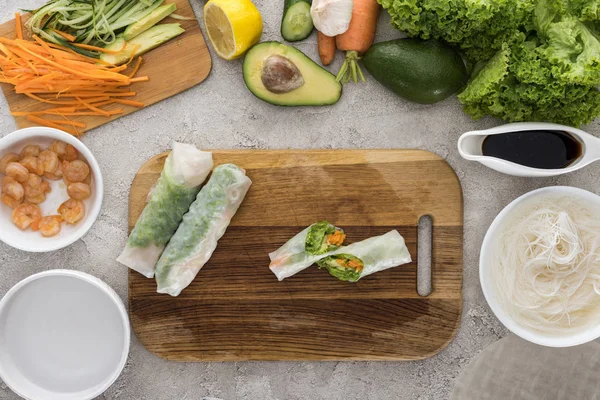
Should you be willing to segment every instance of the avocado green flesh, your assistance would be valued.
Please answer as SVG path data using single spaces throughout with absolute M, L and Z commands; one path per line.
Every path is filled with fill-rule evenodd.
M 159 7 L 150 14 L 137 22 L 132 24 L 127 27 L 123 34 L 123 37 L 127 42 L 152 27 L 165 18 L 177 10 L 176 4 L 168 4 Z
M 284 39 L 288 41 L 295 41 L 302 40 L 309 36 L 314 27 L 310 13 L 310 4 L 304 1 L 300 1 L 291 6 L 285 13 L 282 20 L 281 33 Z
M 397 95 L 414 102 L 424 104 L 430 104 L 438 102 L 457 92 L 467 83 L 468 77 L 465 65 L 460 55 L 452 48 L 438 41 L 432 40 L 423 41 L 418 39 L 398 39 L 385 42 L 376 43 L 363 55 L 363 62 L 368 72 L 380 83 L 394 91 Z
M 257 97 L 272 104 L 287 106 L 322 105 L 334 104 L 339 100 L 342 90 L 342 85 L 335 81 L 335 76 L 318 65 L 299 50 L 278 42 L 263 42 L 252 47 L 245 56 L 243 67 L 243 74 L 246 85 L 251 92 Z M 270 55 L 278 55 L 288 58 L 300 71 L 305 81 L 303 85 L 287 93 L 274 93 L 268 90 L 262 82 L 261 75 L 264 62 Z
M 125 63 L 133 56 L 138 56 L 143 54 L 182 34 L 185 30 L 177 23 L 172 24 L 163 24 L 154 26 L 137 36 L 131 40 L 126 42 L 126 47 L 120 52 L 116 54 L 103 53 L 100 58 L 104 61 L 115 65 L 119 65 Z M 105 48 L 109 50 L 120 50 L 125 42 L 124 38 L 120 38 Z

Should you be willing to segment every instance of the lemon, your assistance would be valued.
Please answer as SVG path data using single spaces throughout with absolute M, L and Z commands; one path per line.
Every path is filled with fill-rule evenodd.
M 263 28 L 263 24 L 261 14 L 253 3 L 249 0 L 209 0 L 204 7 L 204 21 L 210 42 L 211 42 L 216 53 L 221 57 L 227 60 L 231 60 L 242 56 L 250 47 L 259 42 Z

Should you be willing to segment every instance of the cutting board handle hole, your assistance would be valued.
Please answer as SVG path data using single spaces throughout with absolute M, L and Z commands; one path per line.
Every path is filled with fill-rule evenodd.
M 433 221 L 430 215 L 424 215 L 419 220 L 418 226 L 417 255 L 417 291 L 420 296 L 428 296 L 432 291 L 432 270 L 431 266 L 432 262 L 432 242 Z

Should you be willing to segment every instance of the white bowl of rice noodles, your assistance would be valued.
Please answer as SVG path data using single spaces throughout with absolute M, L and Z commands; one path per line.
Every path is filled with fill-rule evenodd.
M 480 255 L 480 281 L 484 295 L 491 309 L 502 323 L 511 331 L 525 340 L 541 345 L 553 347 L 565 347 L 579 345 L 600 337 L 600 196 L 578 188 L 556 186 L 535 190 L 516 199 L 502 210 L 492 223 L 484 239 Z

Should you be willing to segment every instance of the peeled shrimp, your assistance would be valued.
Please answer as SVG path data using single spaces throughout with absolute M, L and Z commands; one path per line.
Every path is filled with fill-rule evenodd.
M 58 167 L 59 163 L 58 156 L 53 151 L 49 150 L 45 150 L 40 153 L 38 160 L 38 166 L 45 172 L 54 173 Z
M 6 170 L 6 175 L 15 179 L 16 181 L 21 183 L 27 181 L 29 175 L 29 171 L 22 165 L 16 162 L 12 162 L 7 165 Z
M 28 156 L 24 158 L 22 158 L 19 162 L 20 164 L 26 168 L 29 172 L 38 174 L 39 175 L 43 174 L 43 169 L 41 169 L 41 167 L 38 162 L 38 158 L 33 156 Z
M 81 220 L 85 215 L 85 206 L 82 201 L 73 199 L 69 199 L 60 205 L 58 212 L 68 224 L 75 224 Z
M 39 194 L 34 196 L 25 196 L 25 202 L 33 204 L 39 204 L 43 203 L 46 199 L 46 193 L 43 192 Z
M 6 168 L 9 163 L 13 162 L 17 162 L 19 161 L 19 157 L 20 156 L 15 153 L 7 153 L 1 158 L 0 159 L 0 173 L 2 174 L 6 174 Z
M 24 203 L 13 210 L 12 216 L 12 220 L 14 224 L 22 230 L 25 230 L 30 227 L 36 232 L 39 228 L 39 223 L 42 218 L 42 214 L 40 208 L 34 204 Z
M 57 169 L 52 173 L 48 172 L 44 172 L 43 176 L 51 180 L 59 180 L 63 178 L 62 166 L 61 163 L 59 163 Z
M 71 145 L 61 141 L 54 141 L 49 149 L 57 154 L 58 158 L 62 161 L 66 160 L 67 161 L 73 161 L 77 159 L 78 153 L 76 149 Z
M 24 187 L 18 182 L 13 178 L 9 176 L 5 176 L 2 180 L 2 193 L 7 195 L 11 197 L 16 200 L 21 200 L 25 194 Z
M 38 157 L 41 151 L 40 146 L 36 145 L 29 145 L 22 149 L 22 150 L 20 154 L 20 159 L 24 158 L 28 156 L 31 156 Z
M 79 182 L 71 183 L 67 186 L 67 193 L 70 198 L 77 200 L 84 200 L 89 198 L 91 194 L 91 190 L 89 185 L 85 183 Z
M 82 182 L 89 176 L 90 170 L 88 166 L 84 161 L 80 160 L 76 160 L 71 162 L 67 161 L 63 161 L 62 165 L 63 175 L 64 178 L 71 183 L 76 182 Z
M 30 172 L 27 182 L 26 181 L 24 185 L 25 196 L 29 197 L 33 197 L 38 196 L 41 194 L 45 194 L 51 190 L 50 185 L 39 176 Z
M 62 216 L 58 215 L 53 215 L 49 216 L 46 216 L 41 219 L 39 223 L 39 230 L 43 237 L 51 237 L 57 235 L 61 230 L 61 224 L 63 220 Z
M 1 194 L 1 199 L 2 203 L 13 209 L 17 208 L 18 206 L 22 204 L 23 200 L 24 199 L 15 199 L 12 197 L 6 194 Z

